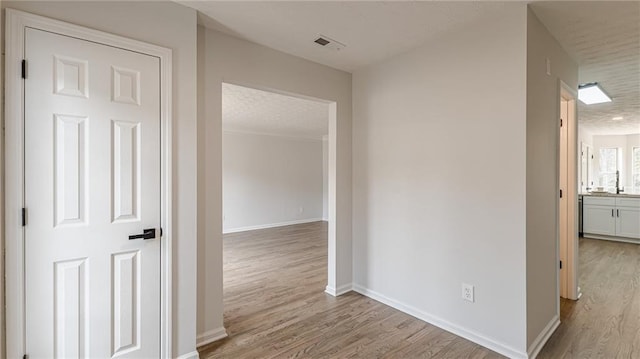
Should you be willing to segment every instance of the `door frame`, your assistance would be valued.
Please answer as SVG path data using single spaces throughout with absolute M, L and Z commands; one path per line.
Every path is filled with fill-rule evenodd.
M 161 185 L 161 226 L 163 233 L 160 240 L 161 253 L 160 332 L 160 347 L 161 358 L 172 358 L 172 324 L 172 269 L 171 259 L 172 247 L 172 185 L 171 181 L 172 165 L 172 132 L 171 100 L 172 84 L 172 51 L 166 48 L 16 10 L 6 8 L 5 75 L 5 153 L 4 222 L 6 297 L 5 317 L 6 321 L 6 357 L 17 358 L 26 354 L 25 331 L 25 314 L 24 229 L 21 216 L 24 202 L 24 85 L 21 74 L 21 65 L 24 55 L 25 28 L 33 28 L 157 57 L 160 61 L 160 109 L 161 121 L 160 125 Z
M 567 207 L 566 212 L 566 236 L 564 242 L 558 232 L 558 259 L 563 261 L 563 271 L 557 266 L 559 297 L 575 300 L 579 299 L 581 295 L 578 280 L 578 262 L 579 254 L 578 249 L 579 245 L 578 238 L 578 193 L 580 189 L 578 171 L 578 136 L 577 91 L 559 79 L 558 115 L 560 113 L 562 99 L 567 102 L 568 117 L 565 124 L 567 133 L 566 150 L 567 183 L 566 194 Z M 557 204 L 559 221 L 560 215 L 559 198 Z M 560 231 L 560 225 L 558 221 L 558 231 Z M 558 146 L 560 146 L 559 135 L 558 137 Z
M 328 125 L 327 144 L 327 217 L 328 226 L 327 235 L 328 248 L 327 255 L 327 284 L 325 287 L 325 293 L 337 297 L 351 291 L 351 284 L 338 286 L 336 277 L 337 269 L 337 249 L 336 240 L 337 236 L 336 225 L 337 221 L 336 212 L 337 197 L 336 193 L 337 179 L 335 175 L 337 166 L 335 158 L 337 153 L 337 102 L 317 97 L 309 96 L 298 93 L 262 86 L 240 81 L 223 79 L 219 85 L 229 84 L 262 91 L 316 102 L 328 105 L 329 110 L 327 120 Z M 206 343 L 197 344 L 197 346 L 205 345 Z M 221 133 L 224 132 L 220 126 Z

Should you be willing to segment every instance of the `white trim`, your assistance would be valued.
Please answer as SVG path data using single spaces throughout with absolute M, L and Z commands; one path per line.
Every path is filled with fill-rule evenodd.
M 192 352 L 178 356 L 176 359 L 199 359 L 199 354 L 197 350 Z
M 326 293 L 335 297 L 340 296 L 349 292 L 353 291 L 353 287 L 352 283 L 348 283 L 337 288 L 326 286 L 325 290 L 325 294 Z
M 618 242 L 631 243 L 636 244 L 640 244 L 640 239 L 635 239 L 631 238 L 621 237 L 602 235 L 586 233 L 583 233 L 583 237 L 585 238 L 603 240 Z
M 422 311 L 416 308 L 359 285 L 354 283 L 353 290 L 363 295 L 387 305 L 438 327 L 459 336 L 513 359 L 527 359 L 527 353 L 516 350 L 507 345 L 500 343 L 481 334 L 457 325 L 431 314 Z
M 560 319 L 556 314 L 541 332 L 538 336 L 530 346 L 528 352 L 528 358 L 535 359 L 548 340 L 558 327 L 560 324 Z
M 23 133 L 24 113 L 23 83 L 19 66 L 24 54 L 24 29 L 28 27 L 40 29 L 51 32 L 150 55 L 160 58 L 161 120 L 161 189 L 163 196 L 161 206 L 161 224 L 163 231 L 161 242 L 161 335 L 161 358 L 172 358 L 172 312 L 171 308 L 172 288 L 171 276 L 172 226 L 172 185 L 171 181 L 172 165 L 172 131 L 172 50 L 165 48 L 48 18 L 6 8 L 6 50 L 5 73 L 6 104 L 5 111 L 5 194 L 6 286 L 7 290 L 6 303 L 7 357 L 12 358 L 22 357 L 25 351 L 24 302 L 24 263 L 23 230 L 20 220 L 20 211 L 23 206 L 24 154 Z
M 307 135 L 297 135 L 280 133 L 270 132 L 263 132 L 246 130 L 229 128 L 223 128 L 223 133 L 239 134 L 259 136 L 275 137 L 306 142 L 319 142 L 323 141 L 322 137 Z
M 221 328 L 213 329 L 201 334 L 198 334 L 196 338 L 196 347 L 200 347 L 211 343 L 216 341 L 227 337 L 228 335 L 224 327 L 219 327 Z
M 558 275 L 565 274 L 566 293 L 566 298 L 574 300 L 579 299 L 578 281 L 579 271 L 578 265 L 579 261 L 578 220 L 578 193 L 580 189 L 579 180 L 579 162 L 578 157 L 580 152 L 578 140 L 577 96 L 577 92 L 563 81 L 559 79 L 559 88 L 560 98 L 567 101 L 567 109 L 568 117 L 566 120 L 567 142 L 567 187 L 566 191 L 567 195 L 567 218 L 566 269 L 565 273 L 560 273 L 560 269 L 557 267 Z M 556 296 L 558 301 L 559 308 L 559 296 Z
M 5 239 L 4 218 L 4 203 L 5 199 L 4 186 L 4 159 L 0 157 L 0 357 L 4 358 L 6 354 L 6 345 L 5 338 L 6 340 L 5 320 L 6 316 L 5 305 L 5 261 L 4 257 L 5 249 Z M 4 71 L 0 71 L 0 99 L 4 99 L 4 82 L 3 75 Z M 0 152 L 2 152 L 4 148 L 4 136 L 0 134 Z M 0 105 L 0 124 L 4 125 L 4 112 L 3 114 Z M 2 69 L 4 65 L 4 56 L 0 56 L 0 69 Z M 4 33 L 2 27 L 0 27 L 0 36 L 3 40 Z M 2 1 L 0 0 L 0 5 Z
M 229 229 L 223 230 L 223 234 L 235 233 L 253 230 L 272 228 L 292 225 L 308 223 L 322 221 L 324 220 L 321 218 L 308 218 L 310 219 L 305 219 L 283 222 L 275 223 L 258 225 L 252 226 L 240 227 Z

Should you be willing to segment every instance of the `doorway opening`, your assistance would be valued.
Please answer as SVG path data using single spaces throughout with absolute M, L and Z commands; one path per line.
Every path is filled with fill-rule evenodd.
M 335 294 L 331 278 L 335 265 L 335 207 L 336 103 L 280 91 L 230 83 L 222 83 L 222 98 L 223 289 L 225 326 L 229 332 L 238 333 L 239 327 L 249 330 L 265 330 L 254 317 L 295 307 L 313 295 Z
M 559 155 L 559 180 L 558 221 L 559 255 L 560 263 L 558 271 L 560 297 L 575 300 L 580 298 L 580 289 L 578 285 L 578 234 L 579 230 L 578 219 L 579 212 L 578 199 L 578 194 L 580 187 L 578 183 L 578 156 L 576 104 L 577 97 L 574 90 L 561 82 L 560 97 L 560 106 Z

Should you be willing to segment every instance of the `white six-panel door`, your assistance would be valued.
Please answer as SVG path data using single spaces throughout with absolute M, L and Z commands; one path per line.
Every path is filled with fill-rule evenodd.
M 25 34 L 25 57 L 27 61 L 27 77 L 25 81 L 24 173 L 27 220 L 24 233 L 25 253 L 25 328 L 26 349 L 30 358 L 158 358 L 160 354 L 160 187 L 160 69 L 159 58 L 40 30 L 27 28 Z M 148 239 L 128 239 L 132 235 L 142 234 L 145 229 L 155 229 L 156 233 Z

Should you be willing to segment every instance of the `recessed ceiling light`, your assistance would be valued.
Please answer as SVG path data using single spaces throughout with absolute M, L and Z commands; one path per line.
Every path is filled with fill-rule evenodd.
M 612 120 L 615 121 L 623 120 L 623 117 L 619 116 L 615 117 L 613 117 Z
M 597 83 L 593 83 L 583 84 L 579 86 L 578 96 L 580 101 L 588 105 L 602 103 L 607 102 L 611 102 L 612 100 L 600 87 Z

